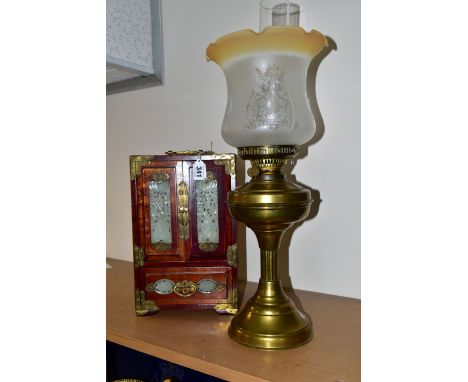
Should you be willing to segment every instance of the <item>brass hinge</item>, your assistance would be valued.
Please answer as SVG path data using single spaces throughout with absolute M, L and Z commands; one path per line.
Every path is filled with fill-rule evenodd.
M 228 264 L 233 267 L 237 268 L 237 243 L 234 244 L 230 246 L 228 246 L 226 256 Z
M 134 245 L 133 251 L 134 259 L 134 266 L 135 268 L 139 268 L 143 266 L 144 263 L 144 259 L 145 255 L 144 254 L 144 250 L 138 246 Z

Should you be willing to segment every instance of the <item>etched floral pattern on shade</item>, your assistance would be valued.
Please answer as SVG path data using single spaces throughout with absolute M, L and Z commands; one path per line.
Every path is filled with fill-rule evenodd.
M 246 129 L 251 130 L 255 130 L 260 128 L 273 130 L 280 129 L 293 129 L 296 127 L 295 114 L 295 106 L 290 92 L 287 90 L 284 79 L 284 70 L 275 64 L 273 65 L 268 65 L 264 71 L 255 67 L 256 75 L 256 84 L 250 95 L 246 109 L 247 113 L 247 120 Z

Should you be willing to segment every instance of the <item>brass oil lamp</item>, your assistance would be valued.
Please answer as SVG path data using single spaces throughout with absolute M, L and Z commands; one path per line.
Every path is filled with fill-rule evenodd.
M 243 222 L 254 231 L 260 248 L 261 274 L 257 291 L 240 312 L 232 319 L 229 329 L 229 336 L 243 345 L 265 349 L 282 349 L 300 346 L 311 340 L 313 335 L 313 326 L 309 317 L 298 309 L 282 288 L 278 270 L 278 249 L 283 233 L 295 223 L 307 218 L 312 201 L 310 191 L 286 180 L 282 170 L 288 160 L 294 158 L 298 152 L 298 146 L 310 140 L 315 132 L 315 125 L 307 93 L 307 73 L 310 62 L 327 44 L 327 38 L 317 31 L 307 32 L 299 26 L 278 25 L 266 27 L 259 33 L 249 30 L 238 31 L 221 37 L 207 47 L 206 58 L 218 64 L 224 72 L 227 83 L 228 99 L 222 127 L 222 136 L 227 143 L 238 148 L 238 155 L 245 160 L 250 160 L 252 166 L 250 170 L 251 181 L 228 194 L 229 211 L 238 221 Z M 293 4 L 283 3 L 288 12 Z

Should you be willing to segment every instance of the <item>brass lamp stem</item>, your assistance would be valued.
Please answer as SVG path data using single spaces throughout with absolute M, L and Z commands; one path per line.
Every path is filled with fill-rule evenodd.
M 277 263 L 278 265 L 277 253 L 277 249 L 273 250 L 261 250 L 261 281 L 278 281 L 279 277 Z
M 296 156 L 298 151 L 296 146 L 253 146 L 239 148 L 239 157 L 251 160 L 254 171 L 250 182 L 229 193 L 228 203 L 231 214 L 239 221 L 243 222 L 255 232 L 260 247 L 261 267 L 261 275 L 257 291 L 244 307 L 232 320 L 229 330 L 229 336 L 239 342 L 248 346 L 266 349 L 281 349 L 301 346 L 312 339 L 312 324 L 310 318 L 298 309 L 282 288 L 278 270 L 278 248 L 284 232 L 294 223 L 305 219 L 310 210 L 311 198 L 310 191 L 286 180 L 281 171 L 288 159 Z

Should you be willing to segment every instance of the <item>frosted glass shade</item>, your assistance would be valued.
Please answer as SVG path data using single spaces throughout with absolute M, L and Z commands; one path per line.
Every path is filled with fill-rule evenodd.
M 222 127 L 222 136 L 227 143 L 235 147 L 274 145 L 302 145 L 312 138 L 315 132 L 315 125 L 307 94 L 307 73 L 310 62 L 327 44 L 326 38 L 319 32 L 314 30 L 308 33 L 300 27 L 282 27 L 267 27 L 260 34 L 248 29 L 223 36 L 207 48 L 207 59 L 216 62 L 222 69 L 226 78 L 228 95 L 227 106 Z

